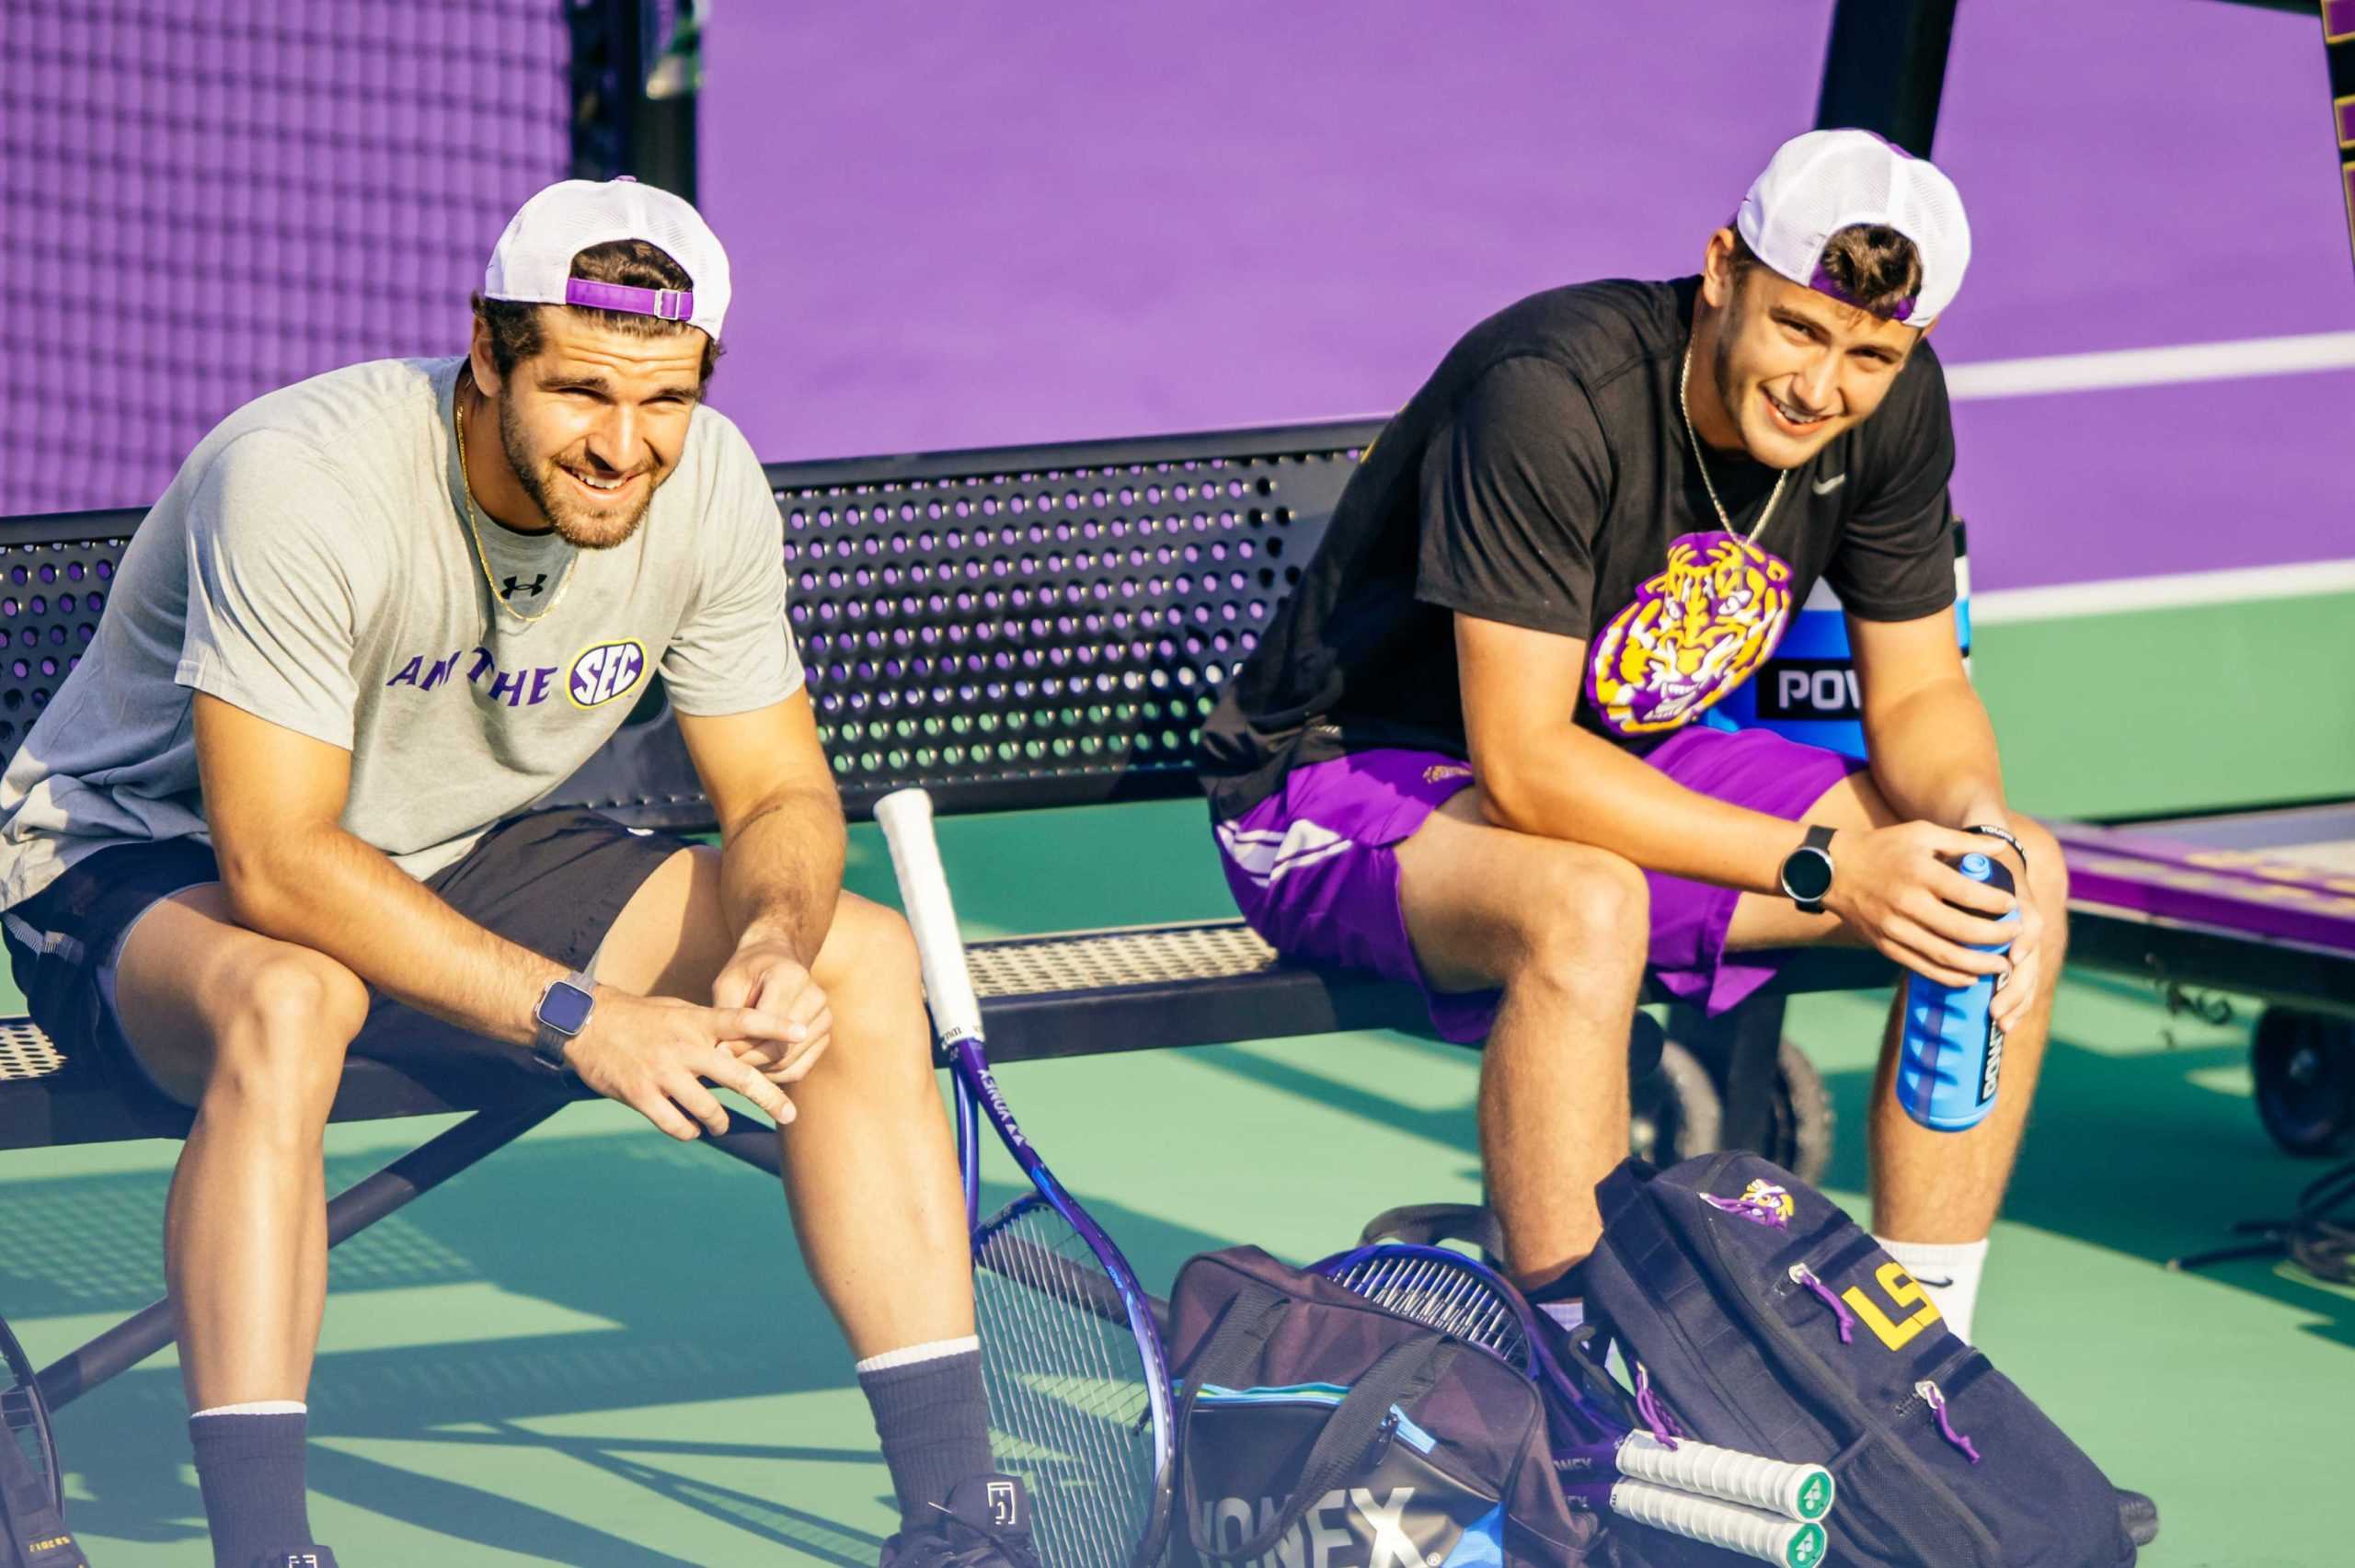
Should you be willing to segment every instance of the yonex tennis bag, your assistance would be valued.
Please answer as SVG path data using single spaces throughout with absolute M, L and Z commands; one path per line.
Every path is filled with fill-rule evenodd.
M 1587 1312 L 1632 1365 L 1640 1361 L 1654 1394 L 1686 1432 L 1706 1442 L 1829 1465 L 1837 1479 L 1837 1503 L 1826 1519 L 1832 1562 L 1850 1568 L 2122 1568 L 2135 1560 L 2110 1483 L 2089 1458 L 1979 1351 L 1953 1335 L 1923 1288 L 1840 1208 L 1796 1177 L 1752 1153 L 1723 1151 L 1660 1171 L 1630 1160 L 1598 1185 L 1603 1239 L 1587 1265 Z
M 1501 1362 L 1391 1313 L 1331 1281 L 1291 1269 L 1255 1247 L 1197 1255 L 1182 1269 L 1171 1302 L 1171 1349 L 1178 1380 L 1179 1517 L 1172 1532 L 1172 1568 L 1235 1564 L 1320 1564 L 1327 1568 L 1580 1568 L 1598 1525 L 1571 1513 L 1553 1475 L 1545 1412 L 1534 1387 Z

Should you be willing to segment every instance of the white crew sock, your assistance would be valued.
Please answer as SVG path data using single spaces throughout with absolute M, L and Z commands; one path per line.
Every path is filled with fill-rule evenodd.
M 1972 1320 L 1989 1245 L 1988 1239 L 1959 1243 L 1904 1242 L 1878 1236 L 1874 1240 L 1925 1289 L 1952 1331 L 1964 1341 L 1973 1343 Z
M 853 1370 L 862 1376 L 979 1351 L 980 1342 L 977 1336 L 965 1336 L 956 1339 L 925 1343 L 890 1351 L 858 1361 Z
M 307 1405 L 302 1402 L 281 1401 L 267 1401 L 220 1406 L 194 1413 L 191 1420 L 233 1415 L 307 1414 Z

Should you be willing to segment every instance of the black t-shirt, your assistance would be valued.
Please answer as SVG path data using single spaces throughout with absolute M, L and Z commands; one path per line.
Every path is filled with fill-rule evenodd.
M 1699 280 L 1611 281 L 1556 289 L 1526 299 L 1474 327 L 1378 438 L 1346 486 L 1321 544 L 1258 646 L 1237 669 L 1204 728 L 1197 762 L 1217 815 L 1233 818 L 1273 793 L 1287 769 L 1368 749 L 1400 747 L 1467 756 L 1452 619 L 1453 612 L 1590 641 L 1580 725 L 1637 751 L 1648 750 L 1752 671 L 1821 577 L 1859 618 L 1902 622 L 1939 612 L 1955 599 L 1947 484 L 1955 455 L 1944 374 L 1926 341 L 1916 347 L 1878 410 L 1791 475 L 1753 549 L 1724 535 L 1679 413 L 1678 381 Z M 1777 470 L 1712 449 L 1708 467 L 1737 534 L 1749 534 L 1773 489 Z

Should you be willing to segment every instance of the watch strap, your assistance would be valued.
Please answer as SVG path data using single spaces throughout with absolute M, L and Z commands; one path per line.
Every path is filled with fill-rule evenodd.
M 1836 830 L 1821 824 L 1810 824 L 1804 834 L 1801 846 L 1786 858 L 1784 870 L 1781 878 L 1784 892 L 1802 912 L 1816 914 L 1825 912 L 1821 895 L 1812 898 L 1803 898 L 1791 887 L 1788 873 L 1789 862 L 1801 854 L 1810 853 L 1822 858 L 1828 869 L 1832 864 L 1829 848 Z M 1829 891 L 1828 877 L 1825 891 Z

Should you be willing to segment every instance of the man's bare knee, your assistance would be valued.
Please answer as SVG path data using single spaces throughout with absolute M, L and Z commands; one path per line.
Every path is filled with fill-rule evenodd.
M 841 896 L 828 934 L 811 972 L 820 986 L 836 1001 L 857 996 L 902 996 L 921 988 L 920 964 L 913 935 L 904 917 L 897 911 L 845 892 Z
M 213 1059 L 206 1089 L 207 1100 L 226 1095 L 244 1106 L 281 1113 L 299 1121 L 323 1120 L 341 1074 L 346 1047 L 364 1023 L 370 1003 L 366 987 L 349 968 L 328 957 L 284 944 L 237 967 L 206 1000 L 212 1024 Z
M 844 892 L 811 974 L 827 996 L 833 1016 L 833 1045 L 813 1070 L 812 1078 L 859 1082 L 867 1091 L 910 1094 L 927 1099 L 935 1095 L 929 1033 L 925 1022 L 921 966 L 913 934 L 899 912 Z
M 2062 849 L 2054 835 L 2039 821 L 2014 813 L 2009 825 L 2025 851 L 2034 891 L 2050 924 L 2055 924 L 2064 912 L 2069 891 L 2069 875 Z
M 1545 864 L 1534 877 L 1518 967 L 1557 980 L 1601 970 L 1615 973 L 1641 967 L 1648 948 L 1648 887 L 1641 870 L 1622 857 L 1589 851 L 1546 853 Z

